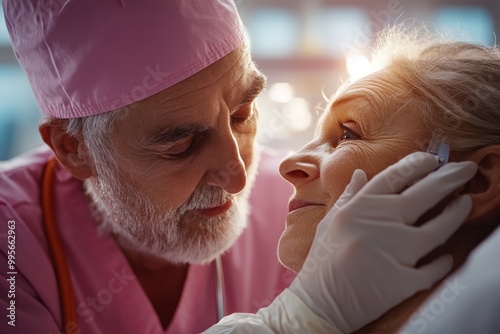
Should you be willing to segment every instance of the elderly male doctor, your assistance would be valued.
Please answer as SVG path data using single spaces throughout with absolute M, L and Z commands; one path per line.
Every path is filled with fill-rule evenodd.
M 348 333 L 358 329 L 419 290 L 431 286 L 451 268 L 451 259 L 442 259 L 423 268 L 413 268 L 418 259 L 449 237 L 468 213 L 470 205 L 451 208 L 426 225 L 439 231 L 435 241 L 419 250 L 400 249 L 395 253 L 408 255 L 409 263 L 390 262 L 391 277 L 374 276 L 373 268 L 380 256 L 392 256 L 383 250 L 384 243 L 356 228 L 356 221 L 344 225 L 344 231 L 370 247 L 357 247 L 349 242 L 338 244 L 342 256 L 331 256 L 330 227 L 336 224 L 333 208 L 310 252 L 309 265 L 294 278 L 276 259 L 276 246 L 283 227 L 290 190 L 276 172 L 280 155 L 257 151 L 254 145 L 257 116 L 254 101 L 266 81 L 250 59 L 240 19 L 232 1 L 116 0 L 3 0 L 3 6 L 14 50 L 30 81 L 43 116 L 38 130 L 47 145 L 0 165 L 1 274 L 1 333 L 194 333 L 206 330 L 223 316 L 236 312 L 208 331 Z M 421 153 L 419 162 L 406 158 L 370 182 L 375 197 L 387 178 L 409 168 L 412 172 L 401 176 L 406 183 L 423 176 L 438 167 L 434 157 Z M 365 183 L 354 180 L 344 195 L 344 202 Z M 419 228 L 408 227 L 407 238 L 420 237 Z M 416 191 L 413 200 L 429 201 L 424 191 Z M 391 226 L 375 221 L 391 237 Z M 466 177 L 455 184 L 446 181 L 450 190 L 465 182 Z M 432 186 L 441 183 L 437 170 Z M 434 206 L 440 199 L 431 199 L 428 206 Z

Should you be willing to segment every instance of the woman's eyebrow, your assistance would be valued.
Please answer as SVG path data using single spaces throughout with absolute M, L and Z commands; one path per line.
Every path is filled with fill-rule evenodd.
M 332 104 L 330 109 L 334 108 L 332 107 L 337 107 L 341 105 L 346 103 L 351 102 L 356 99 L 362 100 L 366 101 L 366 95 L 361 92 L 357 91 L 351 92 L 347 92 L 339 96 Z
M 318 122 L 314 132 L 314 136 L 319 136 L 325 124 L 333 124 L 337 125 L 339 119 L 351 120 L 360 126 L 364 123 L 364 118 L 366 117 L 367 107 L 370 106 L 370 102 L 366 95 L 361 92 L 354 91 L 356 92 L 350 92 L 343 94 L 337 98 L 323 114 Z M 345 108 L 342 106 L 351 102 L 351 105 Z M 363 127 L 359 127 L 364 133 Z

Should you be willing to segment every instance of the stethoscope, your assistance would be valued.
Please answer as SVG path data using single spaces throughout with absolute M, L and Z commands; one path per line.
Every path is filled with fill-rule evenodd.
M 42 216 L 45 234 L 48 242 L 49 250 L 54 266 L 60 299 L 63 324 L 63 328 L 67 331 L 73 329 L 76 334 L 78 327 L 77 327 L 76 304 L 72 282 L 57 225 L 54 207 L 54 187 L 55 171 L 57 164 L 56 158 L 50 158 L 44 166 L 42 177 L 41 202 L 42 206 Z M 216 293 L 217 313 L 218 320 L 222 319 L 226 314 L 225 305 L 225 289 L 222 262 L 220 256 L 217 256 L 215 260 Z

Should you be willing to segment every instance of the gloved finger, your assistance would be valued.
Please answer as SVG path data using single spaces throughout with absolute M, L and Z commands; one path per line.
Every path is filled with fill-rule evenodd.
M 455 163 L 450 163 L 445 165 L 436 171 L 431 173 L 404 191 L 401 195 L 401 202 L 399 207 L 403 209 L 404 219 L 406 223 L 415 223 L 421 215 L 430 209 L 455 190 L 469 181 L 477 173 L 477 165 L 469 161 Z
M 434 284 L 444 277 L 446 274 L 450 272 L 453 266 L 453 258 L 450 254 L 446 254 L 433 261 L 432 262 L 418 268 L 413 269 L 415 274 L 414 279 L 414 284 L 416 291 L 424 290 L 430 288 Z
M 395 259 L 400 263 L 409 266 L 413 266 L 419 260 L 431 251 L 444 243 L 462 224 L 469 214 L 472 207 L 472 202 L 469 196 L 464 195 L 456 199 L 446 206 L 443 212 L 418 228 L 396 224 L 382 228 L 378 228 L 379 232 L 374 231 L 375 234 L 380 233 L 379 247 L 385 250 L 388 254 L 392 254 Z
M 444 243 L 452 234 L 456 232 L 470 214 L 473 205 L 470 196 L 466 195 L 462 195 L 447 205 L 441 214 L 435 217 L 420 227 L 419 226 L 422 236 L 422 240 L 426 240 L 425 247 L 421 247 L 421 253 L 416 255 L 422 257 L 438 246 Z
M 437 157 L 429 153 L 423 152 L 415 152 L 405 157 L 394 164 L 388 167 L 378 174 L 374 176 L 360 192 L 363 194 L 389 194 L 400 193 L 408 184 L 421 178 L 437 168 L 438 164 Z
M 346 187 L 344 191 L 334 205 L 334 208 L 338 209 L 350 200 L 353 196 L 357 194 L 362 187 L 367 183 L 367 177 L 364 171 L 360 169 L 356 169 L 353 173 L 350 182 Z
M 349 201 L 354 195 L 358 193 L 361 188 L 367 183 L 367 178 L 366 174 L 363 170 L 357 169 L 352 174 L 350 182 L 346 187 L 344 191 L 336 202 L 325 216 L 320 222 L 317 227 L 316 234 L 319 235 L 323 235 L 326 231 L 328 224 L 332 222 L 334 218 L 333 218 L 337 210 Z

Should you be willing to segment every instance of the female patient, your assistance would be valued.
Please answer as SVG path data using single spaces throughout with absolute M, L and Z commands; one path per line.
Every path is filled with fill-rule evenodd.
M 292 201 L 301 202 L 300 208 L 289 213 L 286 228 L 280 240 L 279 255 L 283 264 L 296 272 L 302 267 L 316 230 L 316 226 L 340 195 L 356 169 L 362 169 L 369 179 L 410 152 L 425 151 L 433 134 L 438 134 L 450 144 L 450 161 L 472 160 L 478 164 L 478 174 L 458 192 L 470 194 L 473 201 L 473 209 L 463 226 L 439 249 L 425 260 L 433 259 L 444 253 L 451 253 L 455 258 L 455 269 L 462 264 L 471 250 L 492 232 L 500 222 L 500 197 L 498 193 L 500 181 L 500 51 L 494 48 L 459 42 L 444 41 L 433 36 L 423 28 L 406 28 L 399 26 L 384 31 L 376 47 L 372 61 L 379 66 L 377 71 L 356 81 L 349 81 L 337 91 L 320 121 L 315 138 L 299 151 L 282 162 L 279 172 L 296 188 Z M 421 304 L 430 290 L 416 295 L 361 331 L 390 333 L 396 331 Z

